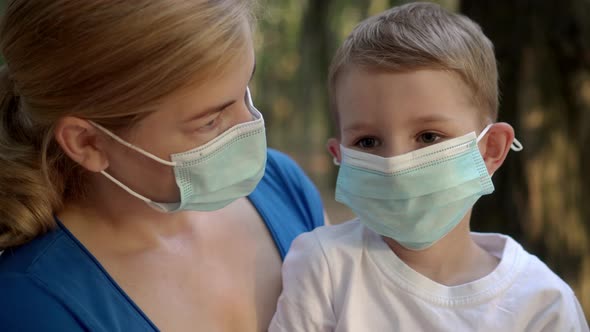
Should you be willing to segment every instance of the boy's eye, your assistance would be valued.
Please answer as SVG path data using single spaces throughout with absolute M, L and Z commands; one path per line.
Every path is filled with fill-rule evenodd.
M 420 135 L 419 138 L 420 142 L 426 144 L 431 144 L 439 140 L 442 137 L 434 133 L 428 132 Z
M 364 149 L 368 149 L 377 147 L 379 145 L 379 141 L 376 138 L 372 137 L 365 137 L 367 138 L 363 138 L 357 141 L 357 143 L 355 144 Z

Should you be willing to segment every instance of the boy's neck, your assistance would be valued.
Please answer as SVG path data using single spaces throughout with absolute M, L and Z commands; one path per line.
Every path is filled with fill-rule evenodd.
M 428 249 L 418 251 L 406 249 L 392 239 L 384 237 L 384 240 L 396 255 L 405 263 L 415 271 L 440 284 L 447 286 L 456 286 L 477 280 L 491 273 L 499 263 L 499 259 L 493 256 L 477 245 L 471 237 L 469 225 L 470 213 L 468 213 L 462 221 L 448 234 Z

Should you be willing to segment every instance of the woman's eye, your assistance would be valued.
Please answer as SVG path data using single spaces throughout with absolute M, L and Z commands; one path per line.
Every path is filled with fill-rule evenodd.
M 219 121 L 220 117 L 218 114 L 217 116 L 205 124 L 201 127 L 200 126 L 199 130 L 208 130 L 213 128 L 216 127 Z
M 359 140 L 358 139 L 357 145 L 362 148 L 364 149 L 368 149 L 377 147 L 379 143 L 379 141 L 375 138 L 371 137 L 367 137 Z
M 211 127 L 216 123 L 217 118 L 216 118 L 212 120 L 203 126 L 204 128 Z
M 426 144 L 431 144 L 437 141 L 441 138 L 438 134 L 428 132 L 420 135 L 419 138 L 420 142 Z

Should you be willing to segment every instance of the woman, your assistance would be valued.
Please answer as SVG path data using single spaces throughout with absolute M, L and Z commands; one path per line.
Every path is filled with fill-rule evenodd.
M 284 155 L 266 148 L 263 118 L 251 103 L 247 87 L 255 67 L 251 33 L 251 3 L 244 0 L 119 0 L 97 1 L 44 0 L 10 0 L 0 32 L 1 50 L 6 63 L 0 74 L 0 250 L 5 250 L 0 259 L 0 326 L 6 331 L 151 331 L 245 331 L 266 330 L 280 291 L 280 262 L 295 235 L 323 224 L 323 211 L 317 191 L 299 168 Z

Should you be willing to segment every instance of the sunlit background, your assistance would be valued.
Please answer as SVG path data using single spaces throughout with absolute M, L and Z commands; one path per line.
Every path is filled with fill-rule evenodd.
M 473 230 L 505 233 L 514 237 L 530 252 L 540 257 L 574 289 L 587 314 L 590 318 L 590 120 L 590 0 L 540 1 L 508 0 L 490 1 L 466 0 L 437 1 L 450 10 L 461 12 L 478 22 L 495 45 L 500 71 L 502 97 L 500 119 L 513 125 L 525 149 L 519 153 L 511 152 L 504 166 L 494 177 L 495 194 L 484 197 L 477 203 L 472 222 Z M 257 70 L 253 86 L 255 102 L 267 120 L 269 145 L 287 153 L 300 163 L 320 189 L 329 215 L 334 224 L 352 218 L 351 211 L 333 200 L 337 170 L 325 148 L 326 141 L 333 131 L 327 107 L 326 76 L 331 57 L 338 45 L 361 19 L 406 1 L 376 0 L 267 0 L 261 2 L 256 38 L 257 48 Z
M 590 319 L 590 130 L 590 1 L 584 0 L 503 0 L 491 1 L 469 0 L 437 1 L 450 10 L 461 12 L 478 22 L 495 45 L 500 70 L 502 98 L 500 120 L 511 123 L 525 148 L 521 153 L 510 153 L 504 166 L 494 177 L 495 194 L 484 197 L 477 203 L 472 222 L 473 230 L 507 233 L 517 240 L 530 252 L 538 256 L 572 287 Z M 332 131 L 327 105 L 326 76 L 331 57 L 338 45 L 360 20 L 388 8 L 409 1 L 373 0 L 260 0 L 256 40 L 257 56 L 257 70 L 252 87 L 257 107 L 264 113 L 267 124 L 269 145 L 287 153 L 299 162 L 319 188 L 332 223 L 338 223 L 353 217 L 352 213 L 333 199 L 337 170 L 325 148 L 325 144 Z

